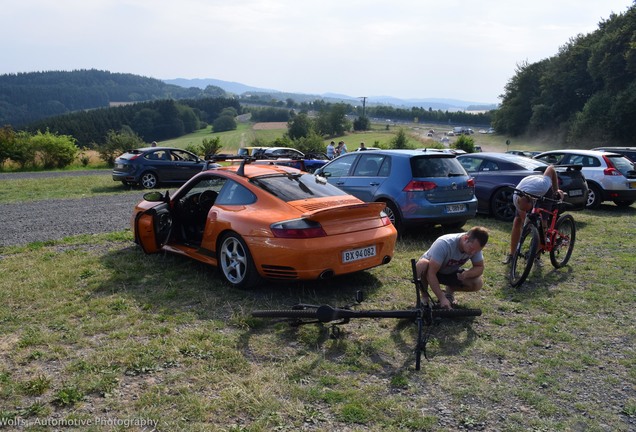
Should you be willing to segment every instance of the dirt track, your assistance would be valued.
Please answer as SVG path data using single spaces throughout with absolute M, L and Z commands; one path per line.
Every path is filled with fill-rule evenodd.
M 129 228 L 129 219 L 135 204 L 140 201 L 144 190 L 133 190 L 129 192 L 113 195 L 106 195 L 77 199 L 58 199 L 33 201 L 5 204 L 0 204 L 0 246 L 22 245 L 37 241 L 57 240 L 69 236 L 84 234 L 104 233 L 123 230 Z M 4 182 L 20 178 L 39 178 L 75 175 L 110 175 L 111 170 L 88 170 L 84 171 L 18 173 L 8 173 L 0 174 L 0 180 Z

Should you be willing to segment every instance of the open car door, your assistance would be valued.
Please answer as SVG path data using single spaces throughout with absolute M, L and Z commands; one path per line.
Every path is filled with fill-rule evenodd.
M 173 218 L 168 203 L 164 202 L 152 208 L 138 214 L 135 220 L 135 227 L 136 239 L 146 254 L 150 254 L 155 253 L 160 251 L 163 245 L 167 242 L 171 232 L 173 224 Z

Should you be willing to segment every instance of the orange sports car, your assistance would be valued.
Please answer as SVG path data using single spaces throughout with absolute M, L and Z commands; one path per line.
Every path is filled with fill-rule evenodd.
M 204 171 L 194 176 L 171 196 L 156 191 L 144 194 L 144 200 L 135 207 L 131 222 L 136 241 L 146 253 L 166 251 L 184 255 L 217 267 L 230 285 L 241 288 L 253 287 L 263 279 L 292 281 L 297 280 L 323 279 L 364 270 L 391 262 L 398 233 L 383 211 L 385 203 L 366 203 L 311 174 L 287 166 L 250 164 L 247 160 L 239 166 L 227 166 Z

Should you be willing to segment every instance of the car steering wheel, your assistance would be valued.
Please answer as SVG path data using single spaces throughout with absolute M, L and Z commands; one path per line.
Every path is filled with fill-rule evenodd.
M 215 201 L 218 196 L 218 192 L 211 190 L 207 190 L 203 192 L 202 192 L 199 197 L 199 205 L 202 210 L 209 210 L 209 208 L 211 208 Z

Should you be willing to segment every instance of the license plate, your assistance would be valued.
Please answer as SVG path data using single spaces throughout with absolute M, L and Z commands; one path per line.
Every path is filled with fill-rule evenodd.
M 342 252 L 342 263 L 348 263 L 367 258 L 374 257 L 376 254 L 376 245 L 350 250 Z
M 583 195 L 583 191 L 581 190 L 570 190 L 568 193 L 569 196 L 572 197 L 581 196 Z
M 446 208 L 446 212 L 449 213 L 459 213 L 464 212 L 466 211 L 466 207 L 465 204 L 457 204 L 453 205 L 447 205 Z
M 122 164 L 116 164 L 116 168 L 119 169 L 123 169 L 124 167 L 124 165 Z

